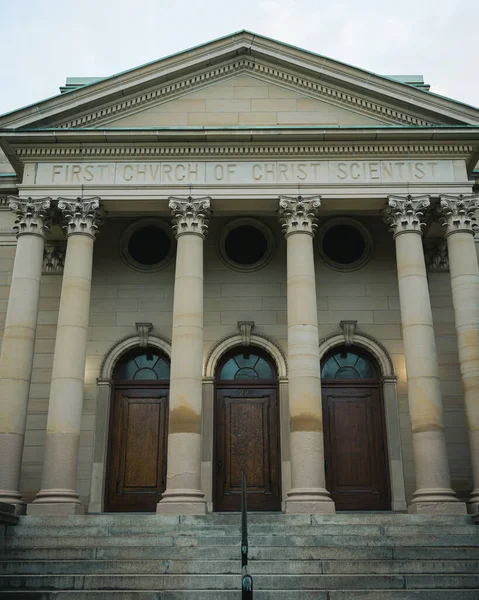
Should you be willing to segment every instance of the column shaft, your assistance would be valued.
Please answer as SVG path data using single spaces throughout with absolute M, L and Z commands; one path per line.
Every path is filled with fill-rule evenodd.
M 89 315 L 94 237 L 91 225 L 82 232 L 74 222 L 69 230 L 62 285 L 49 403 L 44 463 L 41 489 L 34 502 L 27 507 L 27 514 L 80 514 L 84 512 L 76 490 L 76 479 L 83 401 L 85 368 Z M 88 202 L 70 203 L 64 208 L 67 218 L 75 209 L 78 220 L 78 211 L 95 213 L 98 206 L 98 200 Z
M 479 196 L 459 197 L 441 196 L 441 219 L 446 228 L 449 263 L 460 365 L 464 394 L 465 409 L 469 433 L 473 482 L 474 488 L 468 503 L 468 510 L 472 513 L 479 511 L 479 269 L 473 233 L 475 225 L 475 212 L 479 207 Z
M 11 283 L 0 362 L 0 501 L 17 505 L 17 512 L 24 512 L 24 503 L 19 492 L 19 483 L 30 386 L 32 372 L 44 247 L 44 220 L 50 204 L 49 199 L 32 203 L 14 199 L 9 206 L 19 214 L 19 232 Z M 33 217 L 34 223 L 24 228 L 21 224 L 29 210 Z
M 389 202 L 393 212 L 387 213 L 395 234 L 400 303 L 406 366 L 408 381 L 408 397 L 413 439 L 413 448 L 416 476 L 416 489 L 408 512 L 459 514 L 466 512 L 464 504 L 459 502 L 450 486 L 450 478 L 446 446 L 441 392 L 434 330 L 421 235 L 421 221 L 422 211 L 429 206 L 429 199 L 396 199 Z
M 203 234 L 206 230 L 205 220 L 209 207 L 209 200 L 192 201 L 170 200 L 170 206 L 174 214 L 178 240 L 176 263 L 173 316 L 171 370 L 169 404 L 167 488 L 157 507 L 157 512 L 165 514 L 206 514 L 206 504 L 201 487 L 201 429 L 202 405 L 203 324 Z
M 324 454 L 318 325 L 313 243 L 316 210 L 319 206 L 319 199 L 310 200 L 299 198 L 295 199 L 282 197 L 280 203 L 280 214 L 287 241 L 287 298 L 288 320 L 288 363 L 291 451 L 291 475 L 292 487 L 286 501 L 286 513 L 334 513 L 335 507 L 325 487 Z

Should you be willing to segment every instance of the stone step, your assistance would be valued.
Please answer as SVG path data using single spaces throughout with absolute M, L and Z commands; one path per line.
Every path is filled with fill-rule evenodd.
M 318 590 L 254 590 L 254 600 L 477 600 L 478 596 L 477 590 L 456 590 L 452 589 L 444 590 L 398 590 L 384 589 L 374 591 L 352 590 L 334 590 L 330 591 Z M 160 600 L 160 594 L 156 591 L 111 591 L 104 590 L 100 591 L 51 591 L 29 591 L 7 591 L 2 593 L 2 600 Z M 161 592 L 161 600 L 239 600 L 239 590 L 180 591 L 176 590 Z
M 479 536 L 475 535 L 407 535 L 390 537 L 382 535 L 344 535 L 340 536 L 335 535 L 249 535 L 249 543 L 251 547 L 272 546 L 276 547 L 293 546 L 324 546 L 328 547 L 347 546 L 461 546 L 479 547 Z M 206 547 L 213 546 L 231 546 L 240 547 L 240 536 L 216 535 L 193 536 L 181 535 L 140 535 L 90 536 L 86 534 L 74 537 L 74 543 L 76 547 L 113 546 L 186 546 Z M 73 539 L 69 536 L 34 536 L 21 535 L 5 537 L 5 547 L 9 548 L 20 547 L 55 547 L 68 546 L 68 541 Z
M 227 525 L 240 525 L 240 513 L 213 513 L 208 515 L 194 516 L 172 516 L 147 513 L 124 514 L 120 513 L 97 514 L 62 516 L 20 516 L 19 525 L 52 526 L 57 527 L 77 525 L 97 526 L 112 525 L 133 526 L 162 525 L 184 525 L 188 527 Z M 467 515 L 423 515 L 400 513 L 365 513 L 337 513 L 333 515 L 288 515 L 281 513 L 248 513 L 248 524 L 288 524 L 297 526 L 304 525 L 342 524 L 347 526 L 368 524 L 373 525 L 413 525 L 428 524 L 436 526 L 471 525 L 473 520 Z
M 237 558 L 228 560 L 126 560 L 122 561 L 108 560 L 84 560 L 76 561 L 68 560 L 46 561 L 20 561 L 0 562 L 0 575 L 26 575 L 37 574 L 42 575 L 61 574 L 68 575 L 91 574 L 206 574 L 238 574 L 241 570 L 241 561 Z M 479 574 L 479 560 L 354 560 L 350 561 L 338 560 L 280 560 L 250 560 L 250 570 L 253 575 L 291 574 L 295 575 L 308 574 L 471 574 Z
M 184 589 L 193 590 L 238 590 L 239 575 L 136 575 L 50 575 L 0 576 L 0 589 L 29 590 L 178 590 Z M 479 575 L 363 575 L 359 574 L 349 575 L 257 575 L 254 580 L 255 590 L 334 590 L 421 589 L 473 589 L 479 591 Z
M 239 547 L 208 547 L 204 548 L 171 546 L 163 547 L 146 546 L 76 547 L 61 546 L 51 548 L 33 547 L 0 548 L 0 560 L 95 560 L 146 560 L 150 559 L 161 560 L 201 560 L 235 560 L 239 555 Z M 277 547 L 260 547 L 250 548 L 249 555 L 252 560 L 276 560 L 280 558 L 287 560 L 407 560 L 479 560 L 479 547 L 452 547 L 394 546 L 309 547 L 282 547 L 279 555 Z
M 146 534 L 184 536 L 215 536 L 240 536 L 240 526 L 210 526 L 198 527 L 193 530 L 189 527 L 168 524 L 164 525 L 157 524 L 136 526 L 111 524 L 99 526 L 64 526 L 60 527 L 43 525 L 24 525 L 7 528 L 6 537 L 36 536 L 53 537 L 69 536 L 67 537 L 90 536 L 142 535 Z M 249 527 L 250 535 L 332 535 L 340 536 L 349 535 L 373 536 L 377 535 L 396 536 L 423 535 L 431 534 L 431 526 L 414 524 L 406 527 L 399 525 L 345 525 L 317 525 L 299 526 L 280 523 L 276 525 L 257 524 Z M 479 529 L 472 525 L 460 525 L 434 527 L 435 535 L 476 535 L 479 539 Z

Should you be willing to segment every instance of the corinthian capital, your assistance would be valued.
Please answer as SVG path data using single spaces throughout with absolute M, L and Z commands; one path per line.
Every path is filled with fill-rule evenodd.
M 440 195 L 440 205 L 438 208 L 438 214 L 440 222 L 446 229 L 446 236 L 458 231 L 468 232 L 473 233 L 477 226 L 475 210 L 479 209 L 479 195 L 464 196 Z
M 203 197 L 195 199 L 190 196 L 185 198 L 179 197 L 169 197 L 169 207 L 172 213 L 173 219 L 173 227 L 177 238 L 181 235 L 187 233 L 200 235 L 204 238 L 208 230 L 210 211 L 210 197 Z
M 313 196 L 305 197 L 299 196 L 295 197 L 289 196 L 280 196 L 279 207 L 279 217 L 282 230 L 286 237 L 293 233 L 298 232 L 308 233 L 313 236 L 317 227 L 317 214 L 321 204 L 320 196 Z
M 414 197 L 410 195 L 404 196 L 396 196 L 392 195 L 388 197 L 388 206 L 383 212 L 384 221 L 389 224 L 394 237 L 405 232 L 417 232 L 422 233 L 422 229 L 425 225 L 423 218 L 424 214 L 430 205 L 430 196 L 424 195 Z
M 88 198 L 89 199 L 78 198 L 74 200 L 59 197 L 58 206 L 59 211 L 63 214 L 64 222 L 62 226 L 65 231 L 67 236 L 74 234 L 79 234 L 88 235 L 94 238 L 99 226 L 101 222 L 99 207 L 100 207 L 100 202 L 98 197 Z
M 35 234 L 44 237 L 49 228 L 51 199 L 48 197 L 37 200 L 33 200 L 30 198 L 18 198 L 11 196 L 9 198 L 9 208 L 16 213 L 16 218 L 14 228 L 18 235 L 25 234 Z

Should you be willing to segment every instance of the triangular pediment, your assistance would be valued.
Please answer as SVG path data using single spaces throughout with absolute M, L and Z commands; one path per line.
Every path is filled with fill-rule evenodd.
M 338 104 L 319 99 L 313 94 L 304 93 L 293 86 L 286 87 L 273 83 L 267 79 L 244 73 L 234 75 L 224 80 L 182 95 L 172 100 L 158 102 L 149 107 L 115 119 L 109 120 L 107 124 L 112 127 L 159 127 L 212 126 L 221 127 L 280 126 L 359 126 L 382 125 L 391 121 L 367 114 L 366 111 L 356 111 L 344 108 Z
M 479 124 L 479 110 L 427 92 L 386 77 L 379 76 L 362 70 L 246 31 L 242 31 L 160 60 L 90 84 L 27 108 L 0 117 L 0 128 L 50 128 L 75 129 L 109 127 L 115 128 L 184 127 L 338 126 L 345 127 L 385 125 L 419 126 Z

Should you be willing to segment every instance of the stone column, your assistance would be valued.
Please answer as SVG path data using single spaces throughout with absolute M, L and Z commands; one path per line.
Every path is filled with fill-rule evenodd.
M 169 203 L 173 218 L 173 226 L 176 232 L 177 250 L 174 295 L 169 413 L 167 488 L 157 506 L 157 512 L 165 514 L 206 514 L 206 502 L 201 487 L 201 454 L 202 385 L 203 341 L 203 242 L 207 231 L 210 208 L 210 198 L 172 198 Z
M 44 247 L 44 243 L 50 205 L 50 197 L 39 200 L 12 198 L 8 206 L 16 213 L 17 245 L 9 297 L 0 363 L 0 502 L 10 503 L 17 506 L 17 512 L 24 512 L 24 503 L 19 492 L 19 481 L 33 361 Z
M 394 235 L 396 249 L 402 328 L 408 384 L 408 396 L 416 477 L 416 490 L 407 511 L 415 513 L 465 514 L 465 505 L 459 501 L 450 486 L 450 478 L 444 430 L 443 410 L 435 338 L 422 241 L 422 218 L 430 203 L 429 196 L 410 197 L 389 196 L 384 216 Z
M 460 364 L 464 393 L 465 410 L 468 424 L 474 489 L 468 503 L 468 509 L 471 513 L 479 511 L 479 271 L 474 239 L 474 228 L 477 227 L 475 213 L 479 206 L 479 196 L 445 196 L 440 196 L 440 219 L 445 227 L 449 259 L 449 263 Z
M 287 281 L 289 412 L 291 444 L 291 489 L 287 496 L 286 513 L 335 513 L 335 507 L 325 487 L 324 456 L 318 324 L 313 244 L 313 238 L 317 223 L 317 213 L 320 206 L 320 196 L 306 198 L 281 196 L 279 212 L 280 222 L 287 241 Z
M 54 355 L 48 414 L 42 485 L 33 504 L 28 505 L 26 513 L 34 515 L 63 514 L 82 514 L 84 510 L 76 491 L 76 479 L 83 400 L 87 338 L 88 330 L 94 240 L 99 222 L 99 198 L 79 199 L 75 200 L 59 199 L 58 209 L 64 215 L 67 244 Z

